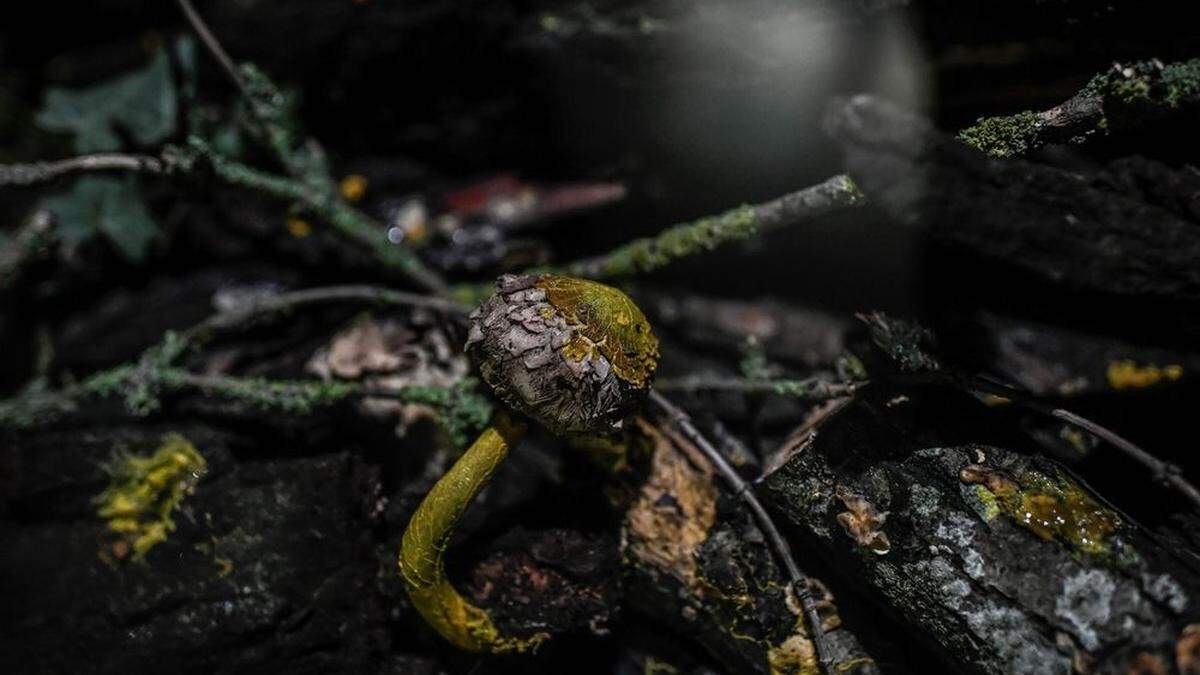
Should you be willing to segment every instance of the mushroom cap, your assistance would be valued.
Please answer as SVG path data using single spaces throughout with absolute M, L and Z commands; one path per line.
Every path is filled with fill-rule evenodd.
M 622 291 L 596 282 L 551 274 L 539 275 L 504 275 L 496 281 L 496 292 L 473 311 L 466 350 L 477 363 L 482 377 L 505 403 L 559 434 L 597 433 L 610 429 L 636 405 L 650 386 L 659 359 L 658 342 L 641 310 Z

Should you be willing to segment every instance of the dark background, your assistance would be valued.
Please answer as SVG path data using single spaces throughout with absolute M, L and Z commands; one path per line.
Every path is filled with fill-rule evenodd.
M 812 2 L 800 7 L 766 0 L 704 4 L 711 12 L 646 28 L 641 16 L 682 16 L 683 2 L 548 3 L 490 1 L 212 0 L 198 6 L 235 59 L 254 61 L 280 83 L 302 92 L 302 122 L 328 149 L 337 176 L 354 171 L 383 174 L 383 194 L 454 188 L 507 170 L 533 182 L 621 180 L 630 192 L 622 203 L 552 224 L 541 232 L 559 262 L 596 252 L 679 221 L 776 196 L 843 171 L 841 151 L 822 129 L 831 99 L 871 91 L 926 114 L 950 133 L 983 116 L 1044 109 L 1066 99 L 1111 63 L 1156 57 L 1166 62 L 1200 55 L 1200 33 L 1178 2 L 1058 0 Z M 985 265 L 961 252 L 927 247 L 922 238 L 869 207 L 674 266 L 649 281 L 682 292 L 748 299 L 768 295 L 841 312 L 875 308 L 922 318 L 952 332 L 955 319 L 981 308 L 1095 326 L 1107 310 L 1105 298 L 1052 293 L 1013 270 Z M 77 3 L 8 3 L 0 13 L 0 162 L 25 161 L 70 155 L 69 146 L 30 124 L 47 86 L 82 86 L 144 64 L 150 49 L 186 29 L 173 3 L 97 0 Z M 163 278 L 190 276 L 212 264 L 235 276 L 267 275 L 300 286 L 372 278 L 315 261 L 299 267 L 256 248 L 179 236 L 142 267 L 114 262 L 70 273 L 58 292 L 9 304 L 0 322 L 0 388 L 11 394 L 32 373 L 36 342 L 29 316 L 38 315 L 66 345 L 65 363 L 81 374 L 129 359 L 168 326 L 190 323 L 192 304 L 167 297 L 143 323 L 116 326 L 98 348 L 59 322 L 118 291 L 144 292 Z M 1184 389 L 1135 399 L 1097 397 L 1082 404 L 1092 416 L 1122 423 L 1122 430 L 1150 447 L 1179 449 L 1195 391 Z M 1061 166 L 1096 167 L 1135 153 L 1176 165 L 1195 160 L 1195 143 L 1166 128 L 1074 148 L 1045 150 L 1037 159 Z M 1190 340 L 1157 323 L 1148 327 L 1113 320 L 1104 331 L 1145 344 L 1187 348 Z M 216 101 L 234 96 L 229 84 L 202 53 L 200 92 Z M 36 202 L 37 192 L 0 192 L 0 218 L 15 223 Z M 1099 487 L 1122 484 L 1127 465 L 1099 462 L 1089 475 Z M 193 198 L 162 187 L 150 195 L 157 215 Z M 1134 497 L 1122 505 L 1151 522 L 1163 515 L 1153 500 Z M 942 338 L 969 363 L 973 344 L 951 333 Z M 1195 474 L 1193 453 L 1181 451 L 1174 459 Z M 211 290 L 200 283 L 194 301 Z M 636 618 L 625 630 L 637 634 Z

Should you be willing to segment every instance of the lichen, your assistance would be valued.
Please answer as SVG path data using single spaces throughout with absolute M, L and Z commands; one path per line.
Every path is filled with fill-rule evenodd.
M 206 470 L 206 461 L 191 443 L 181 435 L 171 434 L 164 438 L 162 444 L 152 455 L 144 457 L 120 452 L 109 467 L 110 481 L 108 488 L 94 499 L 98 516 L 107 522 L 107 529 L 119 535 L 121 544 L 113 548 L 114 552 L 129 551 L 133 560 L 142 560 L 153 547 L 167 540 L 168 534 L 176 529 L 172 515 L 184 497 L 191 492 Z
M 605 278 L 625 276 L 654 271 L 675 261 L 698 253 L 714 250 L 723 243 L 752 238 L 757 232 L 758 219 L 754 208 L 746 204 L 722 214 L 671 227 L 654 237 L 635 240 L 609 253 L 604 259 L 601 269 L 592 271 Z M 586 275 L 591 270 L 573 267 L 567 270 L 576 275 Z
M 1106 126 L 1115 129 L 1134 129 L 1143 127 L 1149 122 L 1176 111 L 1186 105 L 1194 105 L 1200 101 L 1200 58 L 1166 65 L 1154 60 L 1124 65 L 1116 65 L 1111 69 L 1094 77 L 1084 90 L 1103 97 Z
M 957 138 L 968 145 L 995 157 L 1013 157 L 1023 155 L 1041 145 L 1037 138 L 1038 124 L 1038 115 L 1031 111 L 1025 111 L 1009 116 L 984 117 L 977 120 L 976 124 L 961 131 Z
M 1068 623 L 1084 648 L 1089 651 L 1097 649 L 1101 645 L 1096 629 L 1108 622 L 1111 617 L 1113 595 L 1116 590 L 1116 585 L 1109 574 L 1099 569 L 1087 569 L 1065 578 L 1062 583 L 1062 593 L 1056 601 L 1055 615 Z
M 260 378 L 221 378 L 209 381 L 199 387 L 207 393 L 239 401 L 259 410 L 276 410 L 290 414 L 304 415 L 342 400 L 358 391 L 358 384 L 345 382 L 303 382 L 273 381 Z M 176 385 L 171 381 L 171 372 L 163 373 L 169 389 Z
M 1183 374 L 1183 367 L 1175 363 L 1160 367 L 1153 363 L 1141 365 L 1131 360 L 1127 359 L 1109 362 L 1106 372 L 1107 380 L 1111 388 L 1118 390 L 1134 388 L 1144 388 L 1178 380 Z
M 1004 513 L 1017 523 L 1046 541 L 1058 541 L 1078 553 L 1106 558 L 1115 552 L 1109 538 L 1120 527 L 1120 520 L 1113 511 L 1097 503 L 1080 485 L 1060 474 L 1052 478 L 1035 471 L 1026 471 L 1014 477 L 996 469 L 980 465 L 970 465 L 961 471 L 960 478 L 964 483 L 975 486 L 975 494 L 990 513 Z

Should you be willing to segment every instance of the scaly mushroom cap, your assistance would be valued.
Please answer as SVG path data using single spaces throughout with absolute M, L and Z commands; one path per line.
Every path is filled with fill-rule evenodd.
M 659 358 L 658 343 L 644 315 L 626 294 L 605 284 L 557 275 L 505 275 L 496 280 L 497 291 L 470 314 L 471 324 L 466 350 L 477 361 L 482 377 L 506 404 L 538 421 L 555 433 L 596 433 L 610 428 L 634 407 L 649 388 Z

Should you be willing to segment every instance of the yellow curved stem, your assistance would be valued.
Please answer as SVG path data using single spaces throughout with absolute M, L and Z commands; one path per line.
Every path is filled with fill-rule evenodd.
M 428 493 L 412 517 L 403 536 L 399 557 L 399 566 L 409 596 L 414 606 L 428 624 L 454 645 L 467 651 L 496 653 L 526 652 L 550 637 L 543 632 L 526 639 L 503 636 L 493 622 L 487 611 L 473 604 L 455 589 L 446 575 L 444 559 L 446 549 L 459 519 L 508 454 L 509 449 L 522 435 L 523 429 L 502 416 L 483 433 Z

